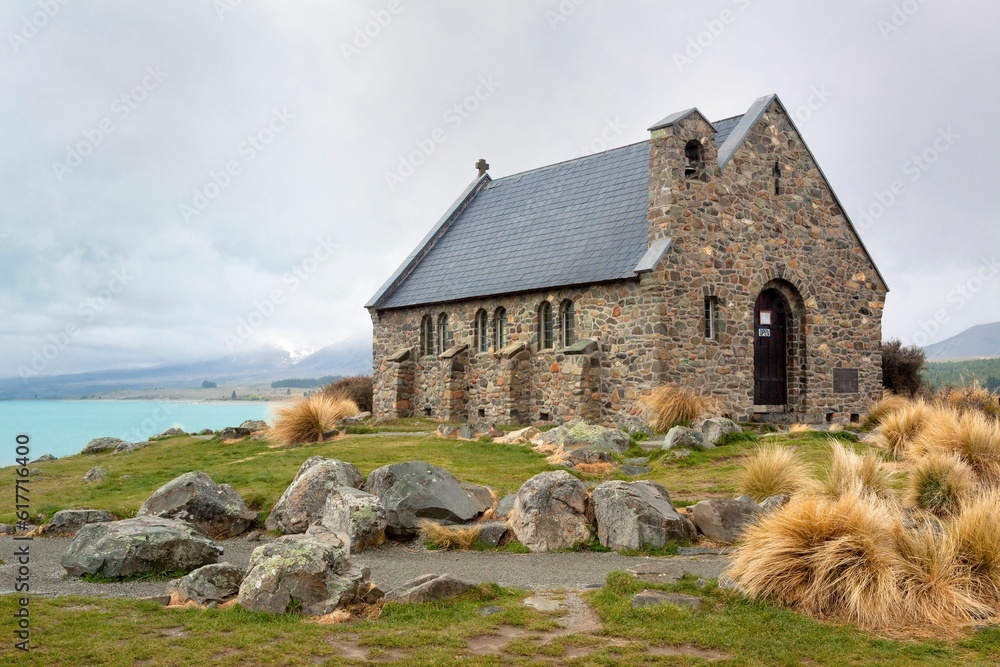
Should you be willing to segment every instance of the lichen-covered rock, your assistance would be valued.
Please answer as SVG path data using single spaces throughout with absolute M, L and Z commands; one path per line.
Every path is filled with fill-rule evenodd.
M 108 474 L 108 471 L 98 466 L 94 466 L 84 474 L 83 479 L 88 482 L 100 482 L 104 480 Z
M 419 603 L 443 600 L 458 596 L 476 587 L 476 584 L 458 579 L 448 574 L 427 574 L 406 582 L 385 595 L 385 601 L 402 604 Z
M 621 454 L 628 450 L 631 444 L 631 440 L 627 433 L 616 428 L 609 428 L 589 423 L 582 419 L 575 419 L 567 423 L 532 438 L 531 443 L 538 445 L 560 446 L 567 450 L 578 449 L 587 449 Z
M 540 434 L 540 430 L 532 425 L 522 429 L 510 432 L 494 439 L 495 443 L 517 445 L 526 443 Z
M 87 524 L 81 528 L 61 558 L 61 563 L 70 575 L 99 574 L 109 577 L 127 577 L 158 572 L 189 571 L 217 561 L 224 550 L 194 526 L 182 521 L 157 517 L 146 516 L 118 521 Z
M 714 448 L 714 445 L 706 440 L 704 434 L 697 430 L 681 426 L 675 426 L 668 431 L 664 439 L 663 449 L 686 448 L 701 450 Z
M 251 435 L 249 431 L 239 427 L 225 427 L 218 433 L 222 441 L 236 440 L 241 440 Z
M 176 427 L 171 427 L 163 432 L 161 435 L 167 437 L 180 435 L 184 435 L 185 433 L 183 429 Z
M 337 487 L 331 490 L 316 522 L 309 526 L 307 534 L 312 535 L 328 532 L 341 542 L 348 553 L 357 553 L 365 549 L 381 544 L 384 540 L 386 524 L 386 515 L 384 507 L 378 497 L 352 487 Z
M 112 451 L 121 444 L 127 442 L 118 438 L 110 437 L 101 437 L 90 440 L 80 453 L 83 454 L 93 454 Z
M 360 472 L 353 464 L 320 456 L 313 456 L 303 462 L 290 485 L 286 489 L 273 508 L 265 523 L 267 530 L 278 530 L 286 534 L 305 533 L 311 523 L 319 519 L 331 491 L 339 487 L 360 487 L 364 479 Z
M 459 432 L 459 426 L 450 425 L 448 424 L 442 424 L 437 427 L 435 435 L 440 438 L 445 439 L 457 439 Z
M 151 444 L 147 441 L 135 443 L 131 442 L 123 442 L 114 448 L 112 453 L 115 454 L 125 453 L 142 449 Z
M 745 525 L 752 521 L 762 510 L 757 504 L 746 498 L 739 499 L 711 499 L 698 502 L 692 509 L 692 514 L 697 530 L 713 541 L 725 544 L 731 544 L 740 536 Z
M 742 431 L 741 427 L 731 420 L 724 418 L 715 417 L 703 420 L 697 426 L 699 431 L 704 435 L 707 442 L 717 446 L 726 435 L 739 433 Z
M 593 513 L 590 498 L 582 482 L 565 471 L 542 472 L 525 482 L 519 490 L 508 521 L 518 540 L 532 551 L 551 551 L 573 547 L 589 541 L 592 535 Z
M 227 484 L 217 484 L 206 473 L 194 471 L 182 475 L 163 485 L 148 498 L 139 509 L 137 516 L 156 516 L 186 521 L 197 526 L 212 538 L 230 538 L 245 532 L 258 519 L 258 513 L 248 509 L 239 494 Z
M 420 460 L 384 466 L 375 470 L 370 474 L 363 487 L 365 491 L 378 496 L 385 508 L 387 522 L 386 535 L 398 539 L 410 539 L 419 533 L 418 523 L 421 518 L 431 519 L 443 524 L 458 524 L 471 521 L 481 514 L 480 506 L 451 474 L 440 468 Z
M 247 572 L 240 586 L 237 602 L 246 610 L 280 613 L 298 610 L 308 615 L 322 615 L 330 613 L 339 607 L 359 600 L 371 589 L 369 569 L 352 567 L 346 557 L 344 549 L 328 541 L 305 535 L 287 535 L 255 549 L 251 556 Z
M 268 424 L 262 420 L 246 420 L 237 427 L 238 428 L 250 434 L 252 434 L 268 430 L 269 428 Z
M 597 486 L 592 493 L 592 497 L 599 541 L 603 546 L 616 550 L 640 550 L 646 548 L 660 548 L 671 542 L 688 542 L 696 537 L 695 526 L 688 518 L 677 513 L 665 488 L 659 484 L 647 481 L 630 482 L 618 481 L 608 481 Z
M 180 578 L 169 581 L 167 585 L 167 594 L 177 598 L 178 603 L 189 600 L 202 604 L 213 602 L 223 602 L 237 595 L 239 588 L 244 576 L 244 571 L 230 563 L 216 563 L 201 567 Z
M 112 516 L 108 511 L 85 508 L 58 511 L 52 517 L 49 522 L 41 527 L 40 532 L 44 534 L 76 534 L 80 528 L 87 524 L 114 521 Z
M 763 512 L 768 513 L 775 511 L 781 508 L 790 501 L 790 495 L 780 494 L 778 495 L 770 496 L 762 501 L 759 506 Z
M 56 460 L 58 458 L 50 454 L 44 454 L 30 463 L 39 463 L 48 462 Z

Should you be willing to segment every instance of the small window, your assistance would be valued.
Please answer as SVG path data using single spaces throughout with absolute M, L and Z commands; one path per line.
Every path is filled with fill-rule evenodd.
M 560 307 L 560 323 L 561 343 L 562 347 L 568 347 L 576 341 L 575 332 L 575 322 L 574 305 L 572 301 L 566 299 Z
M 486 412 L 485 408 L 478 408 L 477 412 L 478 418 L 482 419 L 486 417 Z
M 703 160 L 703 147 L 700 141 L 692 138 L 685 146 L 685 168 L 684 172 L 686 177 L 694 177 L 701 171 Z
M 717 319 L 717 297 L 713 296 L 708 296 L 704 298 L 705 314 L 705 340 L 716 340 L 717 336 L 717 329 L 716 325 Z
M 474 347 L 477 352 L 488 352 L 489 346 L 488 316 L 485 310 L 480 309 L 476 315 L 474 333 Z
M 781 173 L 779 161 L 775 161 L 773 167 L 772 173 L 774 180 L 774 195 L 780 195 L 780 177 Z
M 495 311 L 494 318 L 494 333 L 495 349 L 499 350 L 507 345 L 507 314 L 505 308 L 500 307 Z
M 432 355 L 434 348 L 433 344 L 434 332 L 433 321 L 430 315 L 426 315 L 422 318 L 420 330 L 420 355 L 425 356 Z
M 436 344 L 436 350 L 437 354 L 441 354 L 449 348 L 451 344 L 451 335 L 448 326 L 448 317 L 446 313 L 441 313 L 438 318 Z
M 538 331 L 539 349 L 551 349 L 554 343 L 552 310 L 550 301 L 543 301 L 539 307 L 538 318 L 538 323 L 539 329 Z

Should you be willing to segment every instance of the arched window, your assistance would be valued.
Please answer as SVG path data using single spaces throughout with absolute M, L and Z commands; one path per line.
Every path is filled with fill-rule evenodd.
M 692 177 L 702 170 L 703 156 L 703 147 L 700 141 L 696 139 L 691 139 L 685 146 L 685 168 L 684 172 L 686 177 Z
M 544 301 L 539 305 L 538 318 L 538 340 L 540 349 L 551 349 L 554 343 L 553 330 L 553 323 L 551 303 L 548 301 Z
M 574 306 L 572 301 L 567 300 L 562 303 L 560 310 L 561 345 L 566 348 L 575 342 L 575 323 Z
M 420 356 L 425 356 L 432 355 L 434 350 L 433 341 L 434 330 L 432 316 L 426 315 L 421 319 L 420 334 Z
M 437 354 L 441 354 L 449 348 L 451 343 L 451 335 L 448 328 L 448 317 L 446 313 L 441 313 L 438 318 L 437 325 L 437 334 L 436 341 L 437 345 L 436 350 Z
M 495 310 L 494 317 L 493 328 L 494 332 L 495 350 L 499 350 L 507 345 L 507 314 L 505 308 L 500 307 Z
M 474 347 L 477 352 L 488 352 L 489 348 L 489 335 L 488 316 L 485 310 L 480 309 L 476 314 L 474 332 Z

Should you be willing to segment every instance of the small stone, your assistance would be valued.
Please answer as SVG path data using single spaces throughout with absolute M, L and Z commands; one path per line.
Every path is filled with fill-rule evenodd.
M 539 611 L 557 611 L 562 607 L 561 603 L 557 600 L 549 598 L 537 596 L 532 596 L 524 599 L 524 604 Z
M 675 426 L 668 431 L 664 439 L 663 449 L 671 449 L 682 446 L 697 450 L 710 449 L 714 448 L 713 444 L 708 442 L 700 431 L 682 426 Z
M 30 463 L 41 463 L 46 462 L 58 460 L 56 459 L 58 458 L 50 454 L 44 454 Z
M 457 438 L 465 440 L 474 440 L 478 438 L 478 437 L 474 429 L 468 424 L 462 424 L 459 428 Z
M 151 602 L 162 606 L 166 606 L 170 604 L 171 596 L 169 595 L 162 595 L 158 596 L 150 596 L 139 598 L 139 601 Z
M 436 433 L 437 437 L 445 439 L 455 439 L 458 437 L 459 427 L 451 425 L 443 424 L 438 426 Z
M 63 510 L 56 512 L 47 524 L 41 527 L 42 534 L 55 534 L 74 535 L 85 525 L 92 523 L 97 523 L 113 521 L 113 517 L 108 511 L 83 508 L 84 509 Z
M 225 601 L 237 595 L 244 575 L 244 571 L 230 563 L 217 563 L 203 566 L 178 579 L 171 580 L 167 585 L 167 595 L 177 594 L 182 600 L 192 600 L 200 604 L 217 601 Z
M 506 520 L 513 509 L 516 499 L 516 494 L 508 494 L 499 501 L 494 511 L 494 517 L 502 520 Z
M 502 612 L 503 608 L 499 606 L 493 605 L 488 605 L 480 608 L 479 613 L 482 616 L 486 617 L 494 615 Z
M 386 594 L 385 601 L 403 604 L 437 601 L 452 598 L 462 594 L 476 587 L 476 584 L 458 579 L 448 574 L 427 574 L 409 581 Z
M 108 474 L 108 471 L 100 467 L 95 466 L 89 470 L 84 476 L 83 479 L 88 482 L 100 482 L 104 480 Z
M 782 494 L 780 495 L 770 496 L 760 503 L 760 507 L 765 513 L 769 513 L 778 510 L 789 502 L 790 496 Z
M 121 444 L 126 442 L 118 438 L 110 437 L 93 438 L 83 449 L 80 454 L 91 454 L 112 451 Z
M 721 440 L 726 436 L 730 434 L 740 433 L 742 430 L 736 423 L 728 419 L 722 418 L 710 418 L 700 422 L 697 426 L 705 437 L 706 441 L 714 445 L 718 445 Z
M 226 427 L 219 432 L 220 438 L 223 440 L 240 440 L 249 436 L 250 432 L 238 427 Z
M 476 541 L 477 544 L 489 547 L 498 547 L 509 529 L 507 525 L 502 521 L 490 521 L 478 524 L 480 529 Z
M 647 589 L 642 591 L 634 596 L 631 601 L 631 607 L 634 609 L 651 606 L 657 606 L 665 604 L 670 604 L 676 606 L 693 610 L 697 610 L 701 608 L 703 600 L 699 597 L 675 593 Z
M 268 424 L 262 420 L 247 420 L 240 424 L 238 428 L 243 430 L 250 434 L 252 434 L 268 430 L 269 428 Z

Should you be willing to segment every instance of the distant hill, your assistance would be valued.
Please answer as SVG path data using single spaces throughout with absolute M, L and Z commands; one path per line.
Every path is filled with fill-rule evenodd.
M 936 361 L 983 358 L 995 358 L 1000 357 L 1000 322 L 974 326 L 941 342 L 926 346 L 924 349 L 927 360 Z
M 239 354 L 208 360 L 133 369 L 98 371 L 68 375 L 6 378 L 0 379 L 0 399 L 73 398 L 117 390 L 149 390 L 155 388 L 200 387 L 205 380 L 219 384 L 270 382 L 291 377 L 345 376 L 372 373 L 371 341 L 366 338 L 348 340 L 323 348 L 295 363 L 287 351 L 274 347 L 265 347 Z

